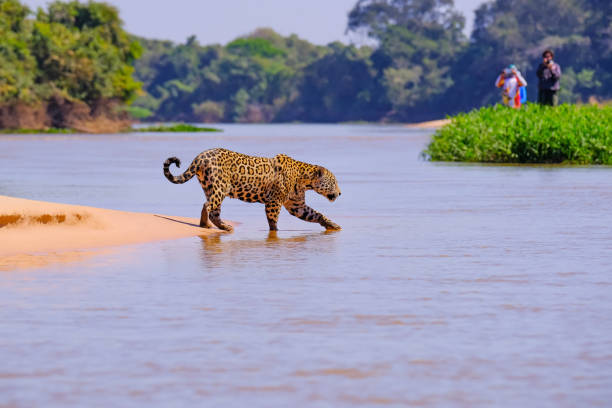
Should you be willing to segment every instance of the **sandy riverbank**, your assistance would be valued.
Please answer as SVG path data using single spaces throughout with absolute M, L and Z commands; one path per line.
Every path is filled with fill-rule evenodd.
M 45 265 L 51 262 L 79 259 L 89 252 L 107 247 L 217 233 L 221 231 L 214 229 L 202 229 L 198 225 L 200 219 L 111 210 L 92 207 L 36 201 L 5 196 L 0 196 L 0 269 L 7 269 Z
M 439 119 L 441 120 L 436 120 L 417 123 L 407 124 L 404 126 L 410 128 L 427 129 L 436 129 L 446 125 L 452 121 L 449 119 Z

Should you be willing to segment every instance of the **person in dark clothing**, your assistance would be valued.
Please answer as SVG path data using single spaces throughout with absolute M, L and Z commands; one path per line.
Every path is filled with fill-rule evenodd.
M 537 75 L 539 79 L 538 91 L 538 103 L 542 105 L 557 106 L 558 104 L 558 93 L 560 86 L 561 69 L 559 65 L 553 61 L 554 54 L 551 50 L 547 50 L 542 54 L 543 60 L 537 70 Z

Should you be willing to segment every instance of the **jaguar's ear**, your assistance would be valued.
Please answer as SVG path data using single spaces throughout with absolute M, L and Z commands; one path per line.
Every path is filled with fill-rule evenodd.
M 323 176 L 324 172 L 322 167 L 318 166 L 317 167 L 314 174 L 315 178 L 321 178 Z

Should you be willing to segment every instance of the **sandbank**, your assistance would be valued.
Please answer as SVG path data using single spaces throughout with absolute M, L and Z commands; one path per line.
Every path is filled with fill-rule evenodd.
M 91 252 L 114 246 L 220 233 L 219 229 L 205 229 L 198 226 L 200 219 L 163 215 L 129 212 L 74 205 L 37 201 L 0 195 L 0 269 L 5 270 L 14 268 L 44 266 L 49 263 L 59 261 L 69 261 L 79 259 Z
M 417 123 L 407 124 L 404 126 L 410 128 L 427 129 L 437 129 L 450 123 L 451 119 L 439 119 L 441 120 L 436 120 Z

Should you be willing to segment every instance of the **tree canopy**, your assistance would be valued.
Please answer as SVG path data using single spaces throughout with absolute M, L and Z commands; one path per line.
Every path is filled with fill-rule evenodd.
M 58 99 L 83 102 L 94 111 L 101 102 L 111 100 L 133 105 L 128 109 L 137 117 L 171 121 L 240 122 L 297 121 L 313 122 L 368 121 L 412 121 L 438 117 L 498 102 L 500 93 L 492 84 L 501 69 L 511 63 L 515 63 L 527 79 L 529 98 L 535 101 L 537 90 L 536 68 L 543 50 L 552 47 L 563 70 L 561 100 L 565 102 L 587 101 L 590 97 L 612 98 L 612 2 L 605 0 L 566 0 L 547 3 L 546 7 L 528 0 L 488 0 L 476 10 L 474 27 L 469 37 L 464 35 L 465 17 L 455 9 L 453 0 L 358 0 L 348 15 L 347 32 L 369 36 L 369 45 L 348 45 L 336 42 L 323 46 L 315 45 L 295 35 L 282 36 L 268 28 L 262 28 L 224 45 L 201 45 L 194 35 L 181 44 L 131 36 L 125 32 L 116 8 L 100 2 L 56 1 L 34 13 L 17 0 L 0 0 L 0 126 L 2 122 L 2 107 L 17 103 L 26 104 L 46 103 Z
M 53 96 L 83 101 L 92 104 L 102 99 L 131 100 L 140 88 L 140 84 L 134 80 L 132 63 L 140 55 L 141 49 L 137 42 L 132 41 L 122 27 L 116 8 L 103 3 L 90 2 L 85 4 L 73 1 L 67 3 L 57 2 L 50 3 L 47 11 L 39 8 L 34 19 L 30 19 L 31 11 L 17 0 L 0 0 L 0 102 L 20 101 L 31 102 L 45 100 Z

